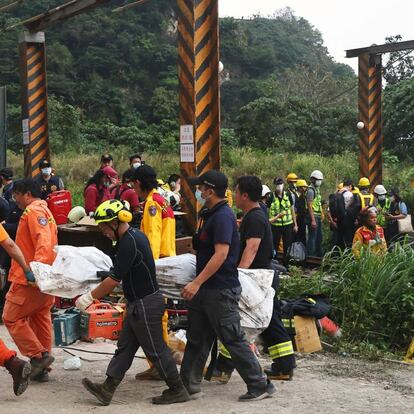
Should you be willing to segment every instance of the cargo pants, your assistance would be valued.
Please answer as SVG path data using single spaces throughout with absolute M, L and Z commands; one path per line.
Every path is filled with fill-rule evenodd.
M 163 337 L 162 320 L 165 308 L 165 300 L 161 293 L 157 292 L 133 302 L 128 303 L 127 310 L 127 314 L 117 345 L 117 349 L 114 356 L 109 363 L 106 374 L 115 379 L 122 380 L 130 367 L 140 346 L 149 360 L 155 367 L 163 380 L 173 380 L 179 377 L 176 365 L 171 352 L 167 346 Z
M 181 368 L 181 377 L 190 394 L 200 392 L 204 369 L 211 349 L 216 338 L 225 346 L 231 356 L 234 366 L 246 384 L 249 392 L 260 391 L 264 390 L 268 384 L 258 360 L 250 348 L 240 324 L 240 319 L 238 302 L 241 294 L 241 287 L 231 289 L 211 289 L 201 288 L 189 304 L 187 343 Z
M 0 340 L 0 367 L 3 367 L 7 361 L 9 361 L 11 358 L 16 356 L 16 352 L 11 350 L 8 348 L 7 347 L 1 339 Z

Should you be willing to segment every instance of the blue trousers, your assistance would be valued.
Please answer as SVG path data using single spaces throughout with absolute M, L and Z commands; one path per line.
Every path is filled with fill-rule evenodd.
M 317 225 L 316 229 L 312 229 L 310 217 L 307 218 L 307 222 L 308 236 L 306 246 L 306 250 L 307 256 L 312 256 L 321 257 L 323 256 L 322 247 L 323 234 L 322 233 L 322 222 L 320 216 L 315 216 L 315 220 Z

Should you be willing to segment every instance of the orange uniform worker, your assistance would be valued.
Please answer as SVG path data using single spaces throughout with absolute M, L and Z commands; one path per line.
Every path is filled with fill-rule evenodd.
M 140 199 L 144 199 L 143 214 L 141 224 L 141 231 L 146 235 L 149 240 L 154 259 L 155 261 L 161 257 L 176 256 L 176 229 L 174 213 L 170 205 L 156 190 L 158 186 L 155 169 L 147 165 L 143 165 L 134 170 L 134 187 Z M 145 380 L 157 380 L 161 379 L 154 366 L 148 370 L 136 375 L 136 379 Z M 168 314 L 165 310 L 162 320 L 163 334 L 165 342 L 169 345 L 168 336 Z
M 51 320 L 50 310 L 54 302 L 54 297 L 43 293 L 35 286 L 33 273 L 24 271 L 13 259 L 9 275 L 11 286 L 6 298 L 3 315 L 3 320 L 12 338 L 22 354 L 31 359 L 32 379 L 44 382 L 48 380 L 47 368 L 53 363 L 54 359 L 50 354 L 52 343 Z M 16 236 L 16 243 L 20 248 L 27 263 L 34 261 L 51 265 L 56 257 L 54 249 L 57 244 L 57 227 L 51 212 L 47 207 L 47 203 L 40 199 L 41 191 L 39 184 L 31 179 L 25 179 L 14 183 L 13 195 L 19 208 L 24 211 L 20 220 Z
M 16 396 L 20 395 L 27 389 L 29 376 L 31 371 L 31 367 L 29 363 L 18 358 L 15 351 L 9 349 L 0 338 L 0 367 L 5 367 L 13 377 L 13 389 Z M 15 243 L 9 236 L 4 228 L 0 223 L 0 245 L 23 269 L 27 274 L 31 271 L 27 264 L 21 251 Z

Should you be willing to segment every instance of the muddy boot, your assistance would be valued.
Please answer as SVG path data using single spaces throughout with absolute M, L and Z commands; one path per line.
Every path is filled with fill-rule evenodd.
M 31 370 L 31 366 L 29 362 L 22 360 L 17 357 L 13 357 L 5 363 L 5 367 L 12 376 L 13 380 L 13 390 L 15 395 L 18 396 L 22 394 L 27 389 L 28 385 L 29 377 Z
M 46 369 L 45 369 L 37 375 L 33 377 L 31 377 L 31 380 L 34 381 L 41 383 L 44 383 L 49 382 L 49 371 Z
M 50 356 L 48 352 L 44 352 L 46 353 L 43 353 L 41 358 L 31 358 L 31 371 L 30 378 L 33 379 L 35 378 L 51 365 L 54 361 L 56 359 L 52 356 Z
M 117 387 L 122 381 L 108 376 L 104 383 L 100 384 L 91 382 L 89 379 L 85 378 L 82 381 L 83 386 L 101 402 L 105 406 L 109 405 L 113 397 L 115 391 Z
M 146 380 L 161 381 L 162 379 L 159 374 L 156 368 L 155 367 L 151 367 L 148 369 L 140 373 L 136 374 L 135 379 L 138 380 Z
M 169 387 L 168 389 L 163 391 L 162 395 L 152 398 L 152 404 L 163 405 L 185 402 L 191 400 L 187 390 L 184 386 L 180 377 L 175 378 L 177 379 L 171 380 L 166 380 L 167 384 Z

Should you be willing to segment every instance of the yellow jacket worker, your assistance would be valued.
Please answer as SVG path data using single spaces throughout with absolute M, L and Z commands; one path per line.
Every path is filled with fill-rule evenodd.
M 175 228 L 175 220 L 173 211 L 169 204 L 156 190 L 157 186 L 156 173 L 153 168 L 147 165 L 143 165 L 135 170 L 134 179 L 134 188 L 140 198 L 145 200 L 141 225 L 141 231 L 146 235 L 149 240 L 155 261 L 161 257 L 167 257 L 176 255 L 175 239 L 176 235 Z

